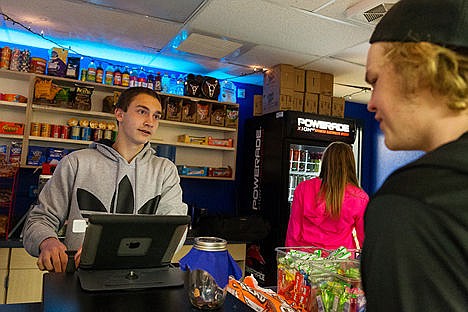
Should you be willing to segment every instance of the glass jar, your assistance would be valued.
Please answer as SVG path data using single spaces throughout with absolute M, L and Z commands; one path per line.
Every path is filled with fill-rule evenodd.
M 195 238 L 192 255 L 195 255 L 196 262 L 192 260 L 192 266 L 189 264 L 190 269 L 188 290 L 190 302 L 195 308 L 209 310 L 216 309 L 222 306 L 225 300 L 226 294 L 226 290 L 225 285 L 218 285 L 215 277 L 219 277 L 220 272 L 225 271 L 220 265 L 220 259 L 225 258 L 227 251 L 227 241 L 223 239 L 214 237 L 199 237 Z

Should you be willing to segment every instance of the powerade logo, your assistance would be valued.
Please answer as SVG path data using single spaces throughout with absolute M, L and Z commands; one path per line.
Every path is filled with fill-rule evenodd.
M 263 140 L 263 131 L 261 128 L 256 130 L 255 135 L 254 165 L 253 183 L 252 196 L 252 210 L 259 210 L 261 199 L 261 172 L 262 162 Z
M 309 133 L 313 132 L 318 133 L 339 136 L 350 136 L 350 128 L 349 124 L 338 123 L 321 120 L 304 118 L 297 118 L 297 131 L 300 132 Z

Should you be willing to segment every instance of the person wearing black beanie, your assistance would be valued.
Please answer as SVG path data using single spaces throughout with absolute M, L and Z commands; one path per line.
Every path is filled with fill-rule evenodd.
M 366 68 L 366 79 L 373 89 L 367 109 L 374 113 L 384 135 L 386 146 L 392 150 L 420 150 L 426 153 L 419 159 L 393 172 L 372 198 L 367 208 L 364 221 L 365 237 L 361 260 L 362 280 L 367 302 L 367 311 L 468 311 L 468 0 L 401 0 L 393 6 L 376 27 L 371 37 Z

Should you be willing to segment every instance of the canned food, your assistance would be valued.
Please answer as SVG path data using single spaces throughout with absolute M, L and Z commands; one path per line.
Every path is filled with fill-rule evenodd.
M 93 141 L 101 141 L 99 140 L 103 139 L 104 135 L 104 130 L 100 129 L 94 129 L 93 132 Z
M 90 141 L 91 139 L 91 128 L 89 127 L 82 127 L 81 130 L 81 140 Z
M 75 126 L 71 127 L 71 129 L 70 138 L 76 140 L 80 140 L 80 136 L 81 128 L 80 126 Z
M 60 138 L 61 128 L 61 126 L 59 125 L 52 125 L 51 128 L 51 137 L 54 138 Z
M 47 61 L 45 59 L 37 57 L 32 57 L 30 63 L 30 65 L 29 72 L 34 73 L 40 74 L 44 74 L 45 73 Z
M 47 123 L 42 123 L 41 126 L 41 136 L 44 137 L 50 137 L 51 133 L 51 125 Z
M 83 81 L 87 81 L 87 71 L 88 73 L 87 69 L 81 69 L 80 80 Z
M 40 136 L 41 134 L 41 123 L 32 122 L 31 125 L 30 135 L 33 136 Z
M 0 68 L 7 69 L 9 69 L 12 50 L 7 46 L 6 46 L 2 48 L 1 53 L 0 64 Z
M 112 130 L 104 130 L 104 139 L 112 140 L 113 132 Z

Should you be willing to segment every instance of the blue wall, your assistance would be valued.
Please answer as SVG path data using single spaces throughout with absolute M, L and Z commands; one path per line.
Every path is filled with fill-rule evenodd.
M 362 165 L 362 187 L 371 195 L 375 193 L 390 174 L 395 170 L 420 157 L 423 153 L 419 151 L 392 151 L 387 148 L 384 143 L 384 136 L 379 127 L 378 123 L 374 118 L 374 114 L 367 111 L 367 106 L 359 103 L 346 102 L 345 111 L 345 117 L 353 118 L 357 120 L 363 128 Z

